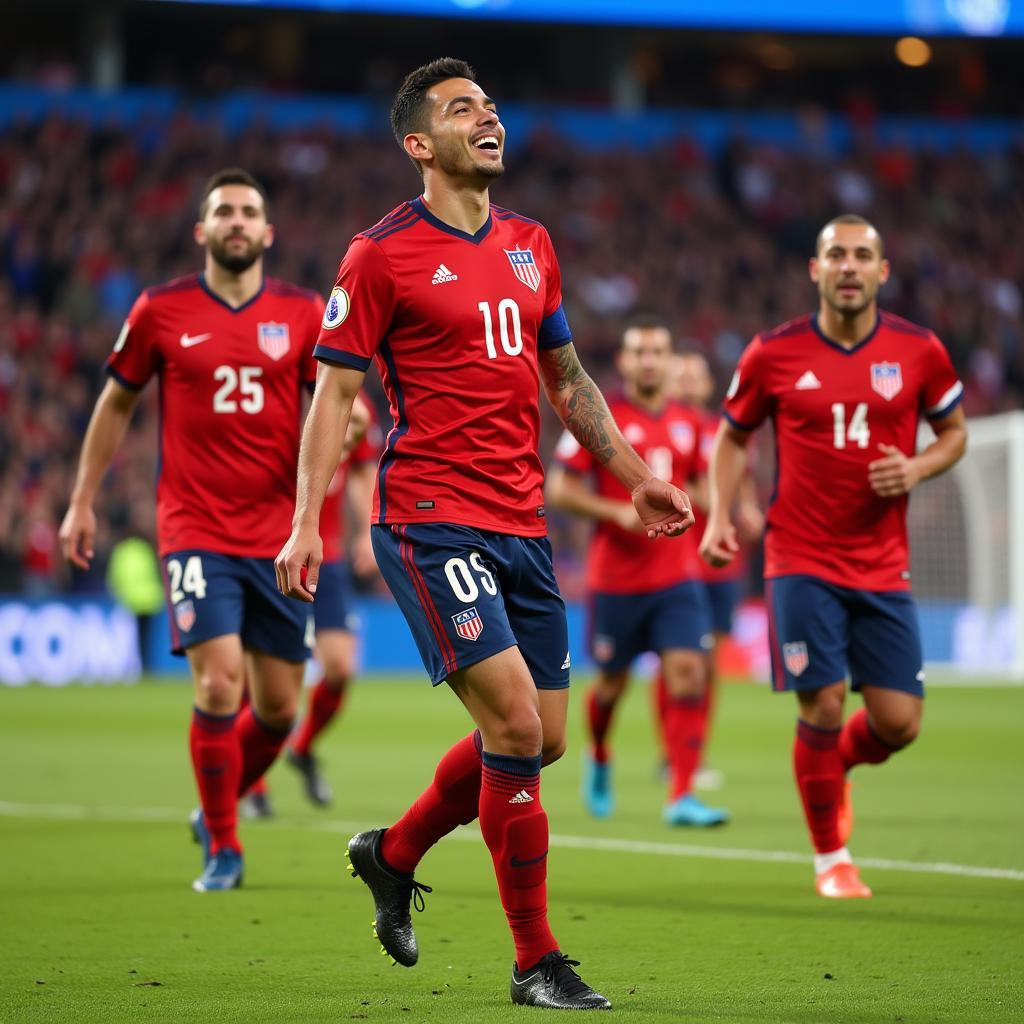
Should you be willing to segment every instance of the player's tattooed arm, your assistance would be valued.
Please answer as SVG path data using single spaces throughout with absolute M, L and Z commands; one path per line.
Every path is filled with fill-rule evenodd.
M 626 443 L 619 432 L 602 394 L 580 363 L 574 347 L 571 343 L 552 349 L 539 351 L 540 370 L 547 395 L 557 414 L 582 447 L 591 452 L 601 464 L 607 464 Z

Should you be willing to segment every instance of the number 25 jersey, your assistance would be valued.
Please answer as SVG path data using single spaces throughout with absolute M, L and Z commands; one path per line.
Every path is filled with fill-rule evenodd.
M 915 454 L 919 418 L 942 419 L 959 403 L 963 389 L 944 347 L 932 332 L 882 311 L 872 333 L 849 350 L 828 339 L 818 328 L 816 316 L 803 317 L 754 338 L 742 355 L 722 409 L 734 427 L 749 431 L 771 417 L 775 431 L 777 477 L 765 534 L 766 578 L 806 573 L 846 587 L 879 591 L 908 589 L 910 576 L 906 521 L 907 496 L 881 498 L 869 484 L 869 464 L 885 456 L 879 445 L 892 445 L 907 455 Z
M 562 309 L 560 273 L 548 232 L 538 223 L 493 205 L 486 223 L 473 236 L 443 223 L 419 197 L 400 206 L 372 228 L 355 236 L 344 258 L 328 303 L 314 356 L 324 361 L 365 371 L 375 358 L 394 420 L 380 464 L 372 516 L 376 523 L 445 522 L 521 536 L 544 536 L 543 469 L 539 456 L 538 348 L 556 348 L 572 341 Z

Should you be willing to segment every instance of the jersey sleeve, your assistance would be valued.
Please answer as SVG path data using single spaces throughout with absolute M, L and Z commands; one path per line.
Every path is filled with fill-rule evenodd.
M 723 403 L 722 413 L 731 425 L 742 430 L 752 431 L 769 415 L 771 403 L 766 388 L 764 360 L 764 347 L 760 337 L 755 337 L 748 345 L 741 356 Z
M 571 472 L 583 475 L 588 475 L 597 467 L 592 453 L 582 447 L 573 435 L 568 431 L 564 431 L 560 438 L 555 450 L 555 461 L 563 468 Z
M 356 236 L 342 261 L 336 283 L 327 301 L 318 338 L 313 354 L 318 360 L 366 371 L 390 325 L 396 302 L 395 282 L 387 258 L 376 243 L 362 236 Z
M 929 345 L 924 367 L 924 380 L 921 399 L 924 415 L 930 419 L 941 419 L 950 413 L 960 402 L 963 396 L 963 385 L 956 372 L 946 348 L 936 336 L 932 335 L 929 341 Z
M 106 362 L 106 372 L 123 386 L 133 390 L 141 390 L 158 370 L 161 362 L 161 354 L 155 338 L 153 310 L 147 294 L 143 292 L 135 301 L 122 327 L 113 349 Z
M 563 308 L 560 267 L 551 240 L 545 230 L 544 236 L 547 271 L 545 277 L 546 287 L 543 318 L 538 331 L 538 348 L 543 349 L 553 349 L 569 344 L 572 340 L 572 334 Z

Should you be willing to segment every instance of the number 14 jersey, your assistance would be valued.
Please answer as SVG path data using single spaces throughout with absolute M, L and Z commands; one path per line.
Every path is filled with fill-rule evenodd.
M 883 457 L 882 444 L 894 446 L 909 456 L 915 453 L 919 418 L 940 419 L 952 412 L 964 391 L 944 347 L 932 332 L 882 311 L 872 333 L 852 349 L 845 349 L 820 333 L 815 316 L 807 316 L 755 337 L 742 355 L 724 404 L 723 413 L 733 426 L 749 431 L 770 417 L 775 429 L 777 476 L 765 534 L 766 578 L 806 573 L 846 587 L 879 591 L 908 589 L 910 575 L 906 523 L 907 496 L 879 497 L 870 486 L 868 464 Z
M 394 423 L 387 437 L 374 496 L 373 521 L 380 523 L 444 522 L 522 536 L 544 536 L 543 469 L 539 456 L 538 348 L 556 348 L 572 341 L 562 308 L 560 272 L 548 233 L 540 224 L 492 204 L 486 223 L 473 236 L 443 223 L 419 197 L 400 206 L 372 228 L 355 236 L 343 260 L 314 353 L 322 361 L 364 370 L 376 359 Z

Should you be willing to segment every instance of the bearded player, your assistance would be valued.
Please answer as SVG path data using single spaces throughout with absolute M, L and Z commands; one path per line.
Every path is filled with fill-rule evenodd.
M 749 434 L 768 417 L 774 424 L 778 467 L 776 495 L 767 515 L 765 576 L 775 690 L 795 690 L 799 712 L 793 758 L 796 781 L 813 843 L 817 892 L 828 898 L 870 898 L 846 846 L 853 821 L 845 775 L 859 764 L 879 764 L 916 739 L 922 718 L 924 673 L 917 615 L 911 593 L 906 521 L 908 494 L 917 484 L 949 469 L 966 451 L 966 423 L 959 403 L 964 391 L 943 345 L 931 331 L 877 309 L 877 292 L 891 272 L 878 231 L 862 217 L 844 214 L 823 226 L 808 268 L 820 295 L 819 311 L 755 337 L 742 356 L 727 395 L 711 462 L 711 502 L 701 552 L 712 565 L 727 565 L 738 553 L 730 513 L 744 469 Z M 922 452 L 915 452 L 920 417 L 926 417 L 937 437 Z M 843 722 L 848 676 L 864 705 Z
M 377 934 L 386 952 L 407 967 L 417 962 L 418 949 L 409 914 L 411 899 L 424 888 L 412 873 L 427 850 L 457 826 L 478 819 L 516 948 L 510 992 L 514 1003 L 554 1008 L 605 1009 L 611 1004 L 582 981 L 550 930 L 547 907 L 548 820 L 541 801 L 540 770 L 564 752 L 569 662 L 565 611 L 553 573 L 543 505 L 543 470 L 537 452 L 539 430 L 538 375 L 552 405 L 580 443 L 625 484 L 650 535 L 679 534 L 693 522 L 686 494 L 655 476 L 620 434 L 598 389 L 578 363 L 561 301 L 560 272 L 550 238 L 541 224 L 490 203 L 488 187 L 502 174 L 505 133 L 494 106 L 464 62 L 446 58 L 419 68 L 406 78 L 391 109 L 394 135 L 422 177 L 423 193 L 354 238 L 342 262 L 315 353 L 324 362 L 303 437 L 293 534 L 277 559 L 279 588 L 299 600 L 312 601 L 322 558 L 317 526 L 321 501 L 337 461 L 349 407 L 373 358 L 377 361 L 394 419 L 378 474 L 371 531 L 377 562 L 412 630 L 432 684 L 448 683 L 477 727 L 442 757 L 431 784 L 393 826 L 356 835 L 348 844 L 352 866 L 374 895 Z
M 201 892 L 233 889 L 243 882 L 243 851 L 237 832 L 237 801 L 274 761 L 291 730 L 314 627 L 307 609 L 283 598 L 275 586 L 273 556 L 289 533 L 304 389 L 312 387 L 317 370 L 312 351 L 324 305 L 316 294 L 263 275 L 263 251 L 274 242 L 263 189 L 248 172 L 230 168 L 211 177 L 204 190 L 193 238 L 205 251 L 204 271 L 147 290 L 135 301 L 107 363 L 109 378 L 98 400 L 84 440 L 75 486 L 61 530 L 64 554 L 76 566 L 86 569 L 93 554 L 96 525 L 93 498 L 122 440 L 143 389 L 152 377 L 159 377 L 161 402 L 160 474 L 157 489 L 157 528 L 175 653 L 187 655 L 196 695 L 190 734 L 190 752 L 201 804 L 191 823 L 203 852 L 203 871 L 192 887 Z M 251 684 L 251 704 L 240 711 L 245 677 Z

